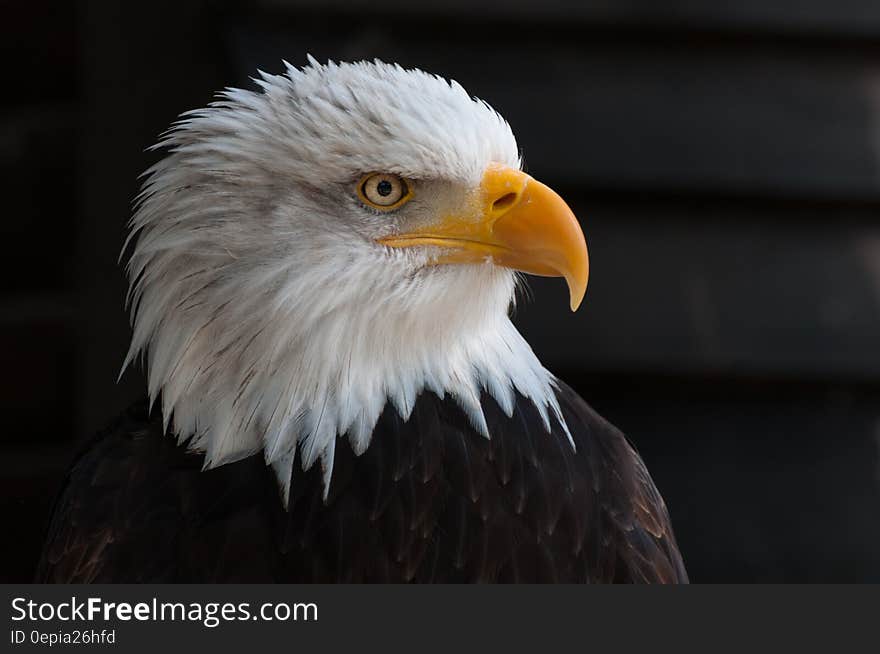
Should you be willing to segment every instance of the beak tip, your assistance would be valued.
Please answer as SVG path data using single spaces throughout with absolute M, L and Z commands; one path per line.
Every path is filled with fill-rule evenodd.
M 578 266 L 577 272 L 570 272 L 564 275 L 569 288 L 570 298 L 570 307 L 572 312 L 576 312 L 582 303 L 587 289 L 589 274 L 588 259 L 584 258 L 582 266 Z
M 582 303 L 584 296 L 584 292 L 577 293 L 572 290 L 570 294 L 570 306 L 572 313 L 576 312 Z

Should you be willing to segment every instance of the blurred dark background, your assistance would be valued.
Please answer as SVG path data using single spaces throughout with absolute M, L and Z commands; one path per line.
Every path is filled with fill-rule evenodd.
M 880 581 L 880 3 L 864 0 L 666 0 L 510 0 L 494 5 L 471 1 L 262 0 L 257 2 L 145 2 L 4 0 L 0 30 L 3 102 L 0 106 L 0 176 L 3 254 L 0 258 L 0 404 L 4 425 L 0 442 L 0 499 L 5 528 L 0 580 L 30 580 L 51 502 L 77 445 L 141 393 L 144 381 L 131 371 L 116 384 L 129 333 L 122 305 L 125 282 L 117 260 L 139 175 L 156 157 L 144 151 L 181 111 L 207 104 L 226 85 L 247 85 L 256 68 L 278 73 L 282 57 L 301 65 L 308 51 L 319 59 L 384 58 L 452 77 L 500 110 L 514 127 L 529 171 L 561 192 L 582 219 L 592 258 L 590 290 L 580 312 L 569 314 L 564 283 L 536 279 L 532 303 L 520 303 L 516 320 L 546 364 L 626 432 L 639 448 L 668 504 L 693 581 Z

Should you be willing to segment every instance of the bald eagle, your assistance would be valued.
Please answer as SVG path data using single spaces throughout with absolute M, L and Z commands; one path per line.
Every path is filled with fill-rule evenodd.
M 209 107 L 184 114 L 155 147 L 166 155 L 148 171 L 130 225 L 127 268 L 133 337 L 122 370 L 142 358 L 147 372 L 148 395 L 89 443 L 70 469 L 51 519 L 37 578 L 52 582 L 288 581 L 292 582 L 687 582 L 665 505 L 639 456 L 621 433 L 544 368 L 508 317 L 520 272 L 565 278 L 574 311 L 587 290 L 588 258 L 584 236 L 572 211 L 555 192 L 523 172 L 514 133 L 499 114 L 453 81 L 380 62 L 321 64 L 311 60 L 280 75 L 260 73 L 257 91 L 227 89 Z

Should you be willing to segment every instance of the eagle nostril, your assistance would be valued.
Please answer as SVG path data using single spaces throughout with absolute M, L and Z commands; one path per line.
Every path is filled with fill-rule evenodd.
M 497 214 L 507 210 L 517 201 L 518 197 L 517 193 L 510 192 L 495 200 L 492 204 L 492 212 Z

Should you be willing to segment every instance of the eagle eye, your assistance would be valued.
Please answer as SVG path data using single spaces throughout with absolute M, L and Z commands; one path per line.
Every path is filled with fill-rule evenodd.
M 393 210 L 405 204 L 412 196 L 411 188 L 407 181 L 400 176 L 388 173 L 371 173 L 362 178 L 359 182 L 357 188 L 358 196 L 363 203 L 373 208 L 383 211 Z

